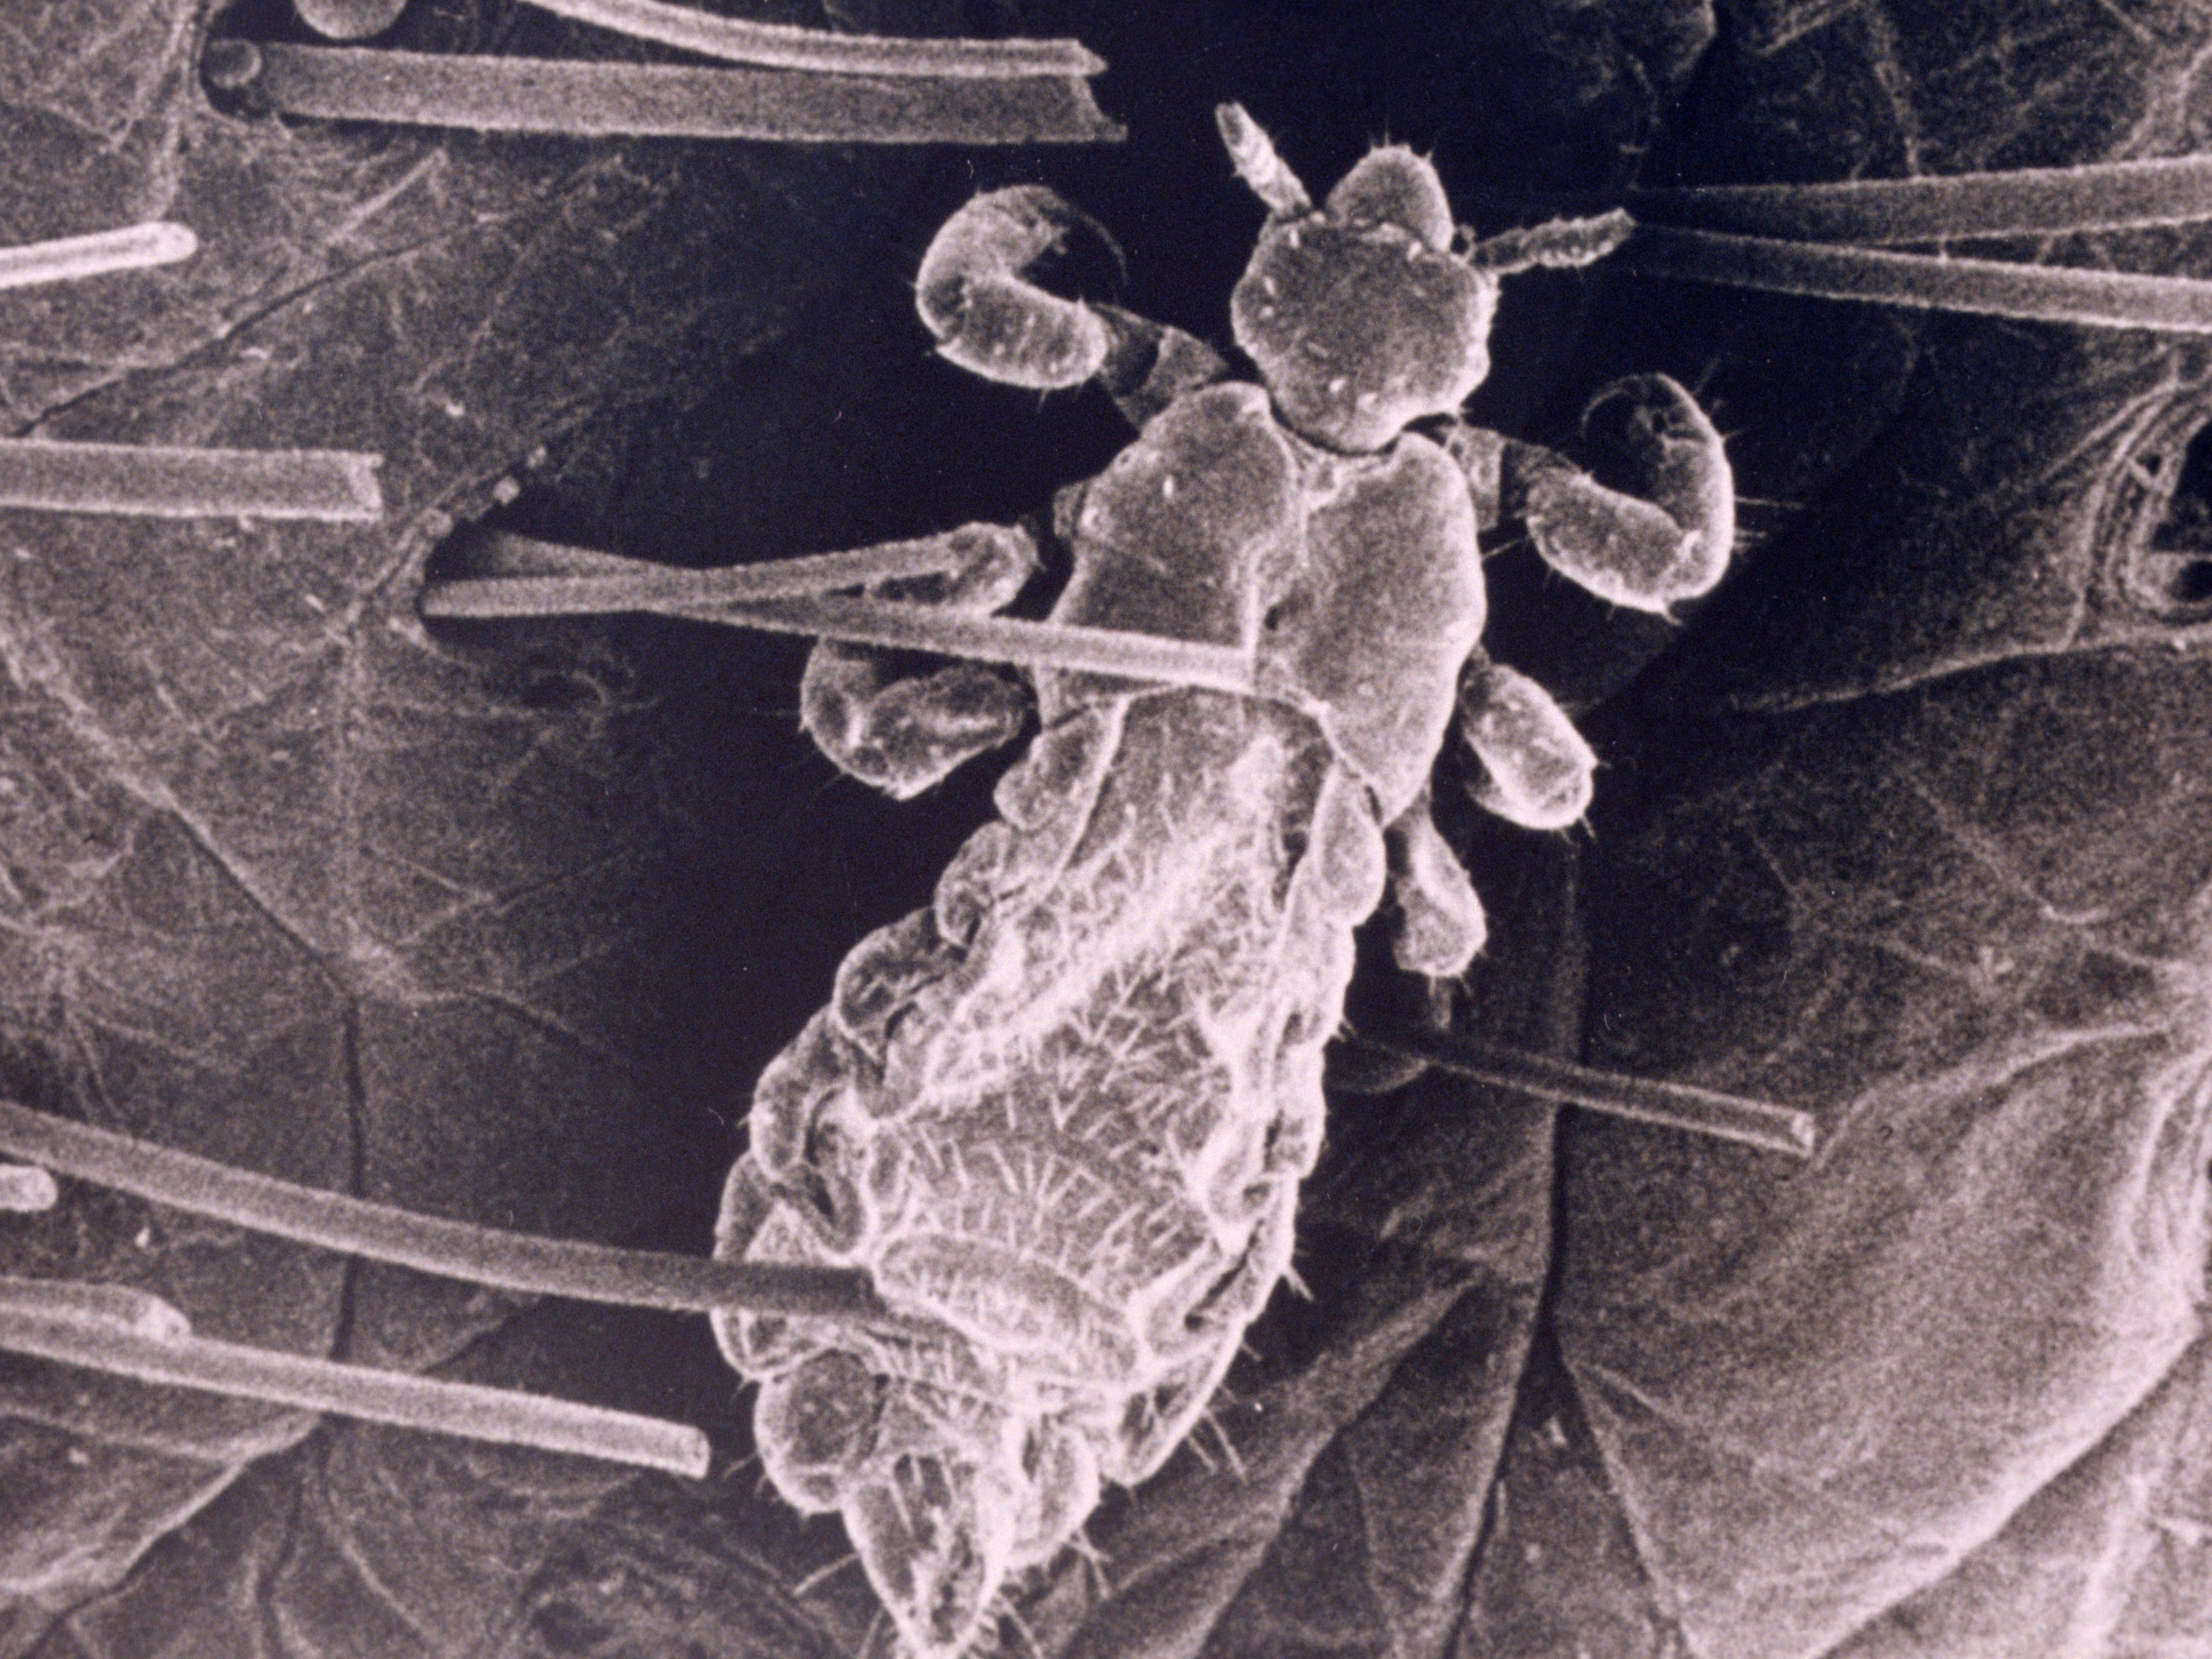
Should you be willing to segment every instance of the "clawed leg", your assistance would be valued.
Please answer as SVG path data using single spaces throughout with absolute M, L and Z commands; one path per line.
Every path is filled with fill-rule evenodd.
M 898 672 L 896 659 L 873 648 L 823 640 L 812 648 L 799 685 L 802 725 L 823 753 L 848 775 L 903 800 L 933 786 L 969 758 L 1014 739 L 1025 722 L 1030 699 L 1022 684 L 981 662 L 957 661 L 919 676 Z M 950 532 L 944 538 L 960 562 L 950 574 L 884 580 L 869 586 L 869 597 L 989 614 L 1011 603 L 1036 565 L 1036 549 L 1025 532 L 1007 526 L 973 526 Z
M 1220 357 L 1195 337 L 1117 308 L 1060 298 L 1028 279 L 1032 266 L 1065 250 L 1079 234 L 1114 246 L 1103 228 L 1043 186 L 1021 185 L 979 195 L 951 216 L 933 238 L 917 278 L 917 308 L 945 357 L 971 372 L 999 383 L 1042 390 L 1071 388 L 1097 379 L 1133 424 L 1140 426 L 1183 392 L 1222 378 L 1228 370 Z
M 1360 1029 L 1447 1030 L 1451 1023 L 1454 981 L 1465 973 L 1486 938 L 1486 917 L 1468 874 L 1431 817 L 1431 793 L 1425 786 L 1399 817 L 1384 826 L 1383 837 L 1393 914 L 1389 920 L 1389 945 L 1399 975 L 1361 975 L 1351 1013 Z M 1358 1095 L 1380 1096 L 1401 1088 L 1426 1070 L 1428 1062 L 1358 1043 L 1333 1047 L 1327 1064 L 1330 1089 Z
M 1451 982 L 1467 971 L 1486 937 L 1486 916 L 1468 875 L 1431 817 L 1431 799 L 1426 788 L 1384 832 L 1391 894 L 1396 908 L 1390 945 L 1396 966 L 1419 980 L 1377 981 L 1364 993 L 1385 1028 L 1447 1029 L 1452 1014 Z M 1334 1051 L 1328 1062 L 1331 1085 L 1354 1094 L 1382 1095 L 1402 1086 L 1426 1069 L 1426 1061 L 1355 1047 Z
M 1590 800 L 1595 758 L 1559 706 L 1534 681 L 1478 653 L 1462 673 L 1458 719 L 1462 733 L 1484 764 L 1484 775 L 1471 789 L 1478 804 L 1516 823 L 1538 830 L 1562 829 L 1580 818 Z M 1385 831 L 1390 885 L 1397 912 L 1391 945 L 1397 967 L 1427 981 L 1419 1003 L 1395 1016 L 1412 1026 L 1445 1030 L 1450 1020 L 1449 982 L 1465 973 L 1487 939 L 1485 911 L 1468 872 L 1432 821 L 1430 793 L 1426 788 Z M 1382 1093 L 1402 1085 L 1426 1068 L 1423 1060 L 1370 1051 L 1332 1059 L 1332 1081 L 1354 1093 Z
M 1547 448 L 1508 441 L 1502 448 L 1499 484 L 1502 514 L 1523 520 L 1539 552 L 1552 567 L 1596 595 L 1626 607 L 1664 615 L 1674 603 L 1710 592 L 1726 571 L 1735 534 L 1733 478 L 1720 435 L 1687 392 L 1669 378 L 1656 374 L 1626 378 L 1601 391 L 1583 414 L 1582 438 L 1596 477 Z

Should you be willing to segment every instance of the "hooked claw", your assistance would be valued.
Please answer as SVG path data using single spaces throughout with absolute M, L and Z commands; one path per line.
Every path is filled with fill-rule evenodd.
M 979 195 L 954 214 L 937 233 L 922 262 L 917 282 L 917 309 L 947 359 L 988 380 L 1041 390 L 1076 386 L 1099 374 L 1114 343 L 1111 331 L 1097 312 L 1080 301 L 1060 299 L 1026 279 L 1029 270 L 1047 256 L 1066 249 L 1072 234 L 1081 231 L 1114 246 L 1102 228 L 1045 186 L 1019 185 Z
M 947 360 L 992 381 L 1038 390 L 1072 389 L 1096 378 L 1135 426 L 1140 427 L 1181 395 L 1224 376 L 1228 366 L 1205 343 L 1183 331 L 1110 306 L 1061 298 L 1029 279 L 1034 267 L 1085 240 L 1102 246 L 1119 266 L 1121 252 L 1102 226 L 1043 186 L 1020 185 L 978 195 L 949 219 L 933 240 L 917 278 L 917 308 Z
M 1012 740 L 1026 720 L 1030 700 L 1024 688 L 981 663 L 955 662 L 923 675 L 901 675 L 880 651 L 823 640 L 811 653 L 800 684 L 801 721 L 820 750 L 845 773 L 902 800 L 936 784 L 969 758 Z M 1007 526 L 975 524 L 939 538 L 960 559 L 949 574 L 870 584 L 870 595 L 989 615 L 1010 603 L 1036 565 L 1036 550 L 1026 532 Z
M 1504 514 L 1522 518 L 1539 551 L 1552 567 L 1596 595 L 1626 607 L 1665 616 L 1674 603 L 1710 592 L 1727 569 L 1735 536 L 1735 486 L 1721 436 L 1686 390 L 1666 375 L 1650 374 L 1622 379 L 1599 392 L 1584 410 L 1581 433 L 1596 477 L 1540 446 L 1507 443 L 1501 479 Z

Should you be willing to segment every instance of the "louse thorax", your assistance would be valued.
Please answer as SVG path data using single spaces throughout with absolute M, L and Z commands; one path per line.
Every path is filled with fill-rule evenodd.
M 1238 647 L 1256 653 L 1265 696 L 1246 696 L 1053 671 L 1036 674 L 1042 729 L 995 792 L 1000 817 L 973 836 L 939 880 L 933 906 L 863 939 L 841 969 L 832 1001 L 763 1074 L 718 1231 L 718 1252 L 761 1261 L 866 1267 L 891 1308 L 936 1327 L 916 1334 L 848 1321 L 738 1315 L 714 1322 L 732 1363 L 763 1384 L 755 1428 L 770 1479 L 799 1508 L 840 1512 L 871 1581 L 915 1654 L 951 1659 L 980 1635 L 1003 1578 L 1057 1552 L 1090 1513 L 1102 1481 L 1134 1485 L 1163 1464 L 1194 1425 L 1291 1258 L 1297 1194 L 1322 1135 L 1322 1046 L 1340 1022 L 1357 925 L 1376 908 L 1386 882 L 1382 827 L 1418 795 L 1483 619 L 1481 575 L 1466 482 L 1443 450 L 1411 434 L 1382 454 L 1335 455 L 1285 429 L 1260 387 L 1229 383 L 1176 399 L 1107 471 L 1060 503 L 1075 567 L 1053 619 Z
M 1269 222 L 1231 298 L 1231 325 L 1238 345 L 1257 366 L 1284 422 L 1308 441 L 1344 453 L 1379 451 L 1413 421 L 1455 412 L 1488 373 L 1487 340 L 1498 298 L 1498 281 L 1454 255 L 1452 216 L 1440 179 L 1426 160 L 1395 145 L 1370 152 L 1331 191 L 1322 210 Z

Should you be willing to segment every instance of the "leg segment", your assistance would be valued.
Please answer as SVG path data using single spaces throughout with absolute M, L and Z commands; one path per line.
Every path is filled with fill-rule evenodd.
M 1617 479 L 1625 488 L 1611 488 L 1553 451 L 1508 441 L 1501 457 L 1501 510 L 1505 517 L 1522 519 L 1539 552 L 1552 567 L 1596 595 L 1626 607 L 1665 615 L 1674 603 L 1710 592 L 1726 571 L 1735 533 L 1733 478 L 1720 435 L 1684 387 L 1662 374 L 1626 378 L 1601 391 L 1584 411 L 1581 433 L 1600 477 Z
M 1465 972 L 1486 938 L 1486 923 L 1481 902 L 1464 868 L 1433 823 L 1429 793 L 1425 787 L 1418 799 L 1384 831 L 1392 890 L 1400 914 L 1392 953 L 1400 969 L 1433 978 L 1455 978 Z
M 1106 360 L 1110 343 L 1107 325 L 1088 306 L 1054 296 L 1024 279 L 1026 271 L 1042 258 L 1066 249 L 1071 234 L 1081 230 L 1105 239 L 1104 230 L 1047 188 L 1023 185 L 977 196 L 953 215 L 936 233 L 917 278 L 917 307 L 946 358 L 988 380 L 1039 390 L 1077 386 L 1097 374 Z
M 1592 798 L 1595 757 L 1564 712 L 1538 683 L 1510 668 L 1477 659 L 1462 678 L 1458 716 L 1463 737 L 1483 763 L 1487 775 L 1473 789 L 1477 804 L 1515 823 L 1535 830 L 1562 830 L 1582 817 Z
M 1026 720 L 1029 696 L 1020 684 L 977 662 L 956 662 L 920 676 L 899 674 L 895 657 L 872 648 L 821 641 L 811 653 L 800 686 L 801 722 L 823 753 L 847 774 L 903 800 L 933 785 L 968 759 L 1013 739 Z M 960 568 L 950 574 L 872 583 L 870 596 L 990 613 L 1010 603 L 1036 564 L 1036 545 L 1019 528 L 974 525 L 949 533 L 945 539 L 960 557 Z
M 1039 390 L 1073 388 L 1097 378 L 1134 424 L 1140 426 L 1179 394 L 1223 377 L 1227 367 L 1208 346 L 1185 332 L 1113 307 L 1064 299 L 1028 280 L 1032 266 L 1066 250 L 1078 234 L 1100 241 L 1120 258 L 1104 229 L 1047 188 L 1024 185 L 980 195 L 952 216 L 939 231 L 923 260 L 917 283 L 917 307 L 946 358 L 988 380 Z
M 1112 333 L 1112 343 L 1097 379 L 1133 427 L 1140 428 L 1181 396 L 1228 377 L 1228 365 L 1208 344 L 1183 331 L 1112 307 L 1101 306 L 1096 309 Z

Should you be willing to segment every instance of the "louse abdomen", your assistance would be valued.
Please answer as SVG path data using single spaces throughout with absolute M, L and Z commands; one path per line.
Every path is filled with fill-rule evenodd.
M 1062 1269 L 995 1240 L 935 1235 L 900 1238 L 877 1259 L 878 1285 L 899 1304 L 942 1320 L 972 1341 L 984 1342 L 997 1357 L 1021 1367 L 1039 1382 L 1094 1390 L 1127 1385 L 1139 1375 L 1139 1347 L 1125 1318 Z
M 732 1362 L 763 1384 L 755 1426 L 770 1477 L 799 1507 L 840 1510 L 872 1583 L 917 1653 L 952 1654 L 1006 1572 L 1049 1556 L 1089 1515 L 1101 1479 L 1133 1485 L 1163 1464 L 1194 1425 L 1291 1259 L 1297 1191 L 1322 1139 L 1322 1046 L 1338 1024 L 1352 963 L 1352 931 L 1380 902 L 1386 877 L 1382 825 L 1417 793 L 1450 710 L 1455 672 L 1481 626 L 1481 581 L 1465 485 L 1442 450 L 1411 436 L 1387 456 L 1327 457 L 1277 427 L 1256 387 L 1199 392 L 1164 413 L 1070 511 L 1077 567 L 1054 619 L 1109 627 L 1145 626 L 1259 652 L 1275 696 L 1253 698 L 1073 674 L 1038 674 L 1042 732 L 996 791 L 1001 817 L 974 835 L 939 880 L 933 906 L 863 940 L 840 970 L 834 1000 L 762 1077 L 747 1155 L 733 1175 L 719 1248 L 755 1260 L 865 1266 L 891 1309 L 938 1327 L 921 1335 L 856 1319 L 718 1319 Z
M 1364 790 L 1334 767 L 1311 720 L 1250 700 L 1176 691 L 1130 696 L 1068 712 L 1000 791 L 1021 812 L 980 830 L 941 881 L 938 904 L 862 941 L 839 975 L 836 997 L 763 1077 L 750 1152 L 733 1175 L 720 1248 L 756 1260 L 862 1264 L 894 1310 L 939 1323 L 939 1334 L 896 1334 L 859 1322 L 744 1316 L 715 1322 L 732 1362 L 764 1384 L 755 1419 L 765 1468 L 794 1505 L 841 1510 L 872 1583 L 916 1651 L 933 1652 L 945 1607 L 1055 1551 L 1091 1512 L 1101 1479 L 1132 1484 L 1150 1475 L 1187 1435 L 1289 1261 L 1297 1188 L 1320 1140 L 1320 1044 L 1334 1025 L 1351 965 L 1350 927 L 1374 904 L 1382 883 L 1379 834 Z M 909 1534 L 892 1523 L 933 1504 L 926 1528 Z M 923 1545 L 960 1538 L 959 1567 Z M 1054 791 L 1024 787 L 1031 765 L 1049 770 Z

